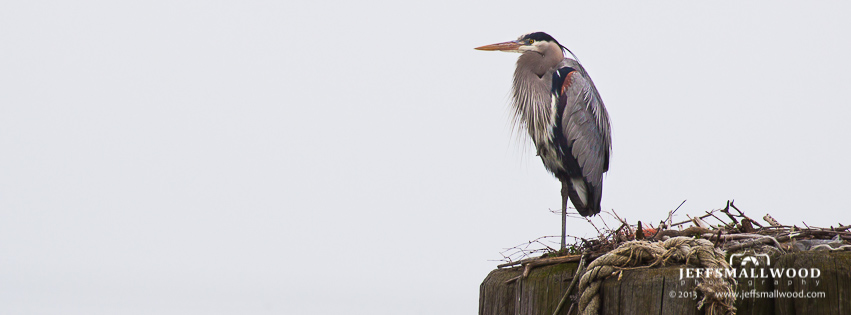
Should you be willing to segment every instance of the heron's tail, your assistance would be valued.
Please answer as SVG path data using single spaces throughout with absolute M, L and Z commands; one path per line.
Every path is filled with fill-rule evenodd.
M 595 187 L 591 185 L 581 177 L 571 177 L 569 181 L 563 182 L 562 194 L 566 192 L 569 199 L 579 213 L 584 217 L 598 214 L 601 210 L 600 204 L 602 187 Z

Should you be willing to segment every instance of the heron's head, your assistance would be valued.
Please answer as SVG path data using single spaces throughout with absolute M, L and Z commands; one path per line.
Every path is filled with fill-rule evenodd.
M 535 32 L 520 36 L 517 40 L 506 42 L 487 45 L 475 48 L 476 50 L 494 51 L 515 52 L 519 53 L 534 52 L 542 54 L 548 51 L 558 50 L 560 51 L 566 48 L 558 43 L 553 37 L 546 33 L 542 32 Z

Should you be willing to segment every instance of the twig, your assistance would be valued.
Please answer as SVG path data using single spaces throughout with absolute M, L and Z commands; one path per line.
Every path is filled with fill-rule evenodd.
M 660 233 L 663 231 L 663 226 L 660 225 L 656 232 L 652 237 L 653 240 L 659 240 Z
M 729 212 L 730 205 L 730 201 L 728 199 L 726 207 L 724 209 L 720 210 L 719 211 L 726 214 L 735 224 L 735 225 L 739 225 L 739 221 Z
M 742 231 L 746 233 L 753 233 L 755 230 L 752 224 L 753 221 L 750 219 L 746 217 L 747 218 L 742 219 L 741 223 Z
M 620 227 L 609 234 L 612 238 L 616 240 L 620 238 L 621 234 L 620 234 L 622 229 L 627 225 L 626 223 L 622 223 Z
M 551 258 L 536 259 L 525 263 L 522 265 L 527 268 L 524 271 L 524 279 L 527 275 L 532 268 L 542 266 L 560 263 L 571 262 L 575 262 L 581 260 L 581 255 L 569 255 L 567 256 L 563 256 L 559 257 Z
M 671 227 L 679 226 L 690 222 L 693 222 L 693 219 L 689 216 L 687 214 L 687 217 L 689 217 L 689 220 L 684 220 L 684 221 L 669 225 Z M 702 219 L 707 217 L 711 215 L 709 214 L 705 214 L 707 215 L 703 215 L 696 218 L 698 218 Z
M 664 230 L 654 236 L 654 239 L 658 239 L 658 237 L 669 236 L 669 237 L 682 236 L 696 236 L 700 235 L 711 234 L 715 232 L 710 229 L 692 226 L 682 230 Z
M 626 234 L 628 235 L 634 235 L 634 231 L 631 226 L 627 222 L 626 227 L 628 233 Z
M 529 261 L 531 261 L 536 259 L 538 258 L 525 258 L 527 259 L 523 259 L 516 261 L 505 263 L 498 265 L 497 264 L 497 268 L 502 268 L 509 267 L 517 265 L 520 265 Z
M 716 239 L 713 246 L 717 248 L 719 244 L 721 239 L 721 235 L 723 230 L 722 229 L 718 229 L 717 236 L 716 234 Z
M 606 230 L 611 230 L 606 223 L 605 219 L 604 221 L 601 215 L 600 218 L 600 219 L 604 226 L 605 226 Z
M 499 268 L 510 267 L 519 264 L 518 261 L 524 261 L 539 254 L 548 255 L 546 254 L 556 253 L 557 251 L 548 245 L 547 242 L 554 243 L 549 240 L 560 238 L 557 236 L 543 236 L 510 248 L 506 248 L 500 253 L 503 257 L 502 262 L 498 267 Z M 579 238 L 572 236 L 568 236 L 576 241 L 580 239 Z
M 732 200 L 730 203 L 730 206 L 734 208 L 742 217 L 747 219 L 750 220 L 752 224 L 755 224 L 761 228 L 763 227 L 763 226 L 754 220 L 748 217 L 740 210 L 734 205 L 734 201 L 736 200 Z
M 598 234 L 598 237 L 603 238 L 604 236 L 604 235 L 596 226 L 589 218 L 585 217 L 583 218 L 594 227 Z
M 622 227 L 617 230 L 619 230 L 623 227 L 625 226 L 627 229 L 629 235 L 633 234 L 632 230 L 628 222 L 625 218 L 621 218 L 615 211 L 613 208 L 611 213 L 606 212 L 615 218 L 622 223 Z
M 704 222 L 699 218 L 693 218 L 687 214 L 686 215 L 695 225 L 700 227 L 703 228 L 709 228 L 709 225 Z
M 611 215 L 615 218 L 622 223 L 627 224 L 627 221 L 623 219 L 616 213 L 614 209 L 612 209 L 610 215 Z M 603 211 L 607 213 L 609 212 Z
M 673 210 L 669 212 L 667 219 L 663 222 L 667 222 L 669 227 L 672 222 L 672 221 L 674 213 L 687 201 L 687 199 L 682 201 L 680 205 Z
M 517 275 L 519 276 L 516 276 L 505 281 L 504 280 L 504 284 L 508 284 L 517 280 L 521 278 L 521 275 Z
M 527 278 L 533 268 L 543 266 L 562 263 L 580 261 L 584 254 L 582 255 L 571 255 L 552 258 L 545 258 L 532 260 L 527 262 L 523 264 L 524 269 L 521 275 L 522 278 Z M 591 259 L 595 259 L 603 254 L 592 253 L 588 255 Z
M 710 211 L 706 211 L 707 214 L 713 217 L 720 222 L 726 226 L 728 223 L 722 220 L 713 214 L 715 211 L 719 211 L 716 209 Z
M 524 269 L 522 273 L 522 278 L 526 279 L 525 278 L 530 274 L 531 270 L 534 266 L 530 263 L 531 264 L 526 264 L 524 265 Z
M 782 226 L 780 223 L 769 214 L 767 214 L 762 218 L 767 222 L 773 227 L 777 227 Z

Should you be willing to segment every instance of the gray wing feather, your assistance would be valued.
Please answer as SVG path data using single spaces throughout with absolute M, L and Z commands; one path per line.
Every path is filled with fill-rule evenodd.
M 602 101 L 593 83 L 583 68 L 573 60 L 567 58 L 566 62 L 573 61 L 568 65 L 579 71 L 572 76 L 569 88 L 563 93 L 566 97 L 566 102 L 562 118 L 563 134 L 572 148 L 572 154 L 577 160 L 584 177 L 588 183 L 594 186 L 595 190 L 602 190 L 602 174 L 608 170 L 608 163 L 611 151 L 611 140 L 609 118 Z

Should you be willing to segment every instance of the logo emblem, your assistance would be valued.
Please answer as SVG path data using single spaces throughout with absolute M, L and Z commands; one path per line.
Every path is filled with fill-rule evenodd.
M 729 262 L 732 267 L 734 264 L 734 258 L 739 257 L 743 257 L 740 263 L 740 267 L 745 267 L 749 263 L 754 267 L 758 267 L 762 265 L 763 261 L 767 267 L 771 264 L 770 260 L 770 256 L 767 254 L 755 254 L 735 253 L 730 256 Z

